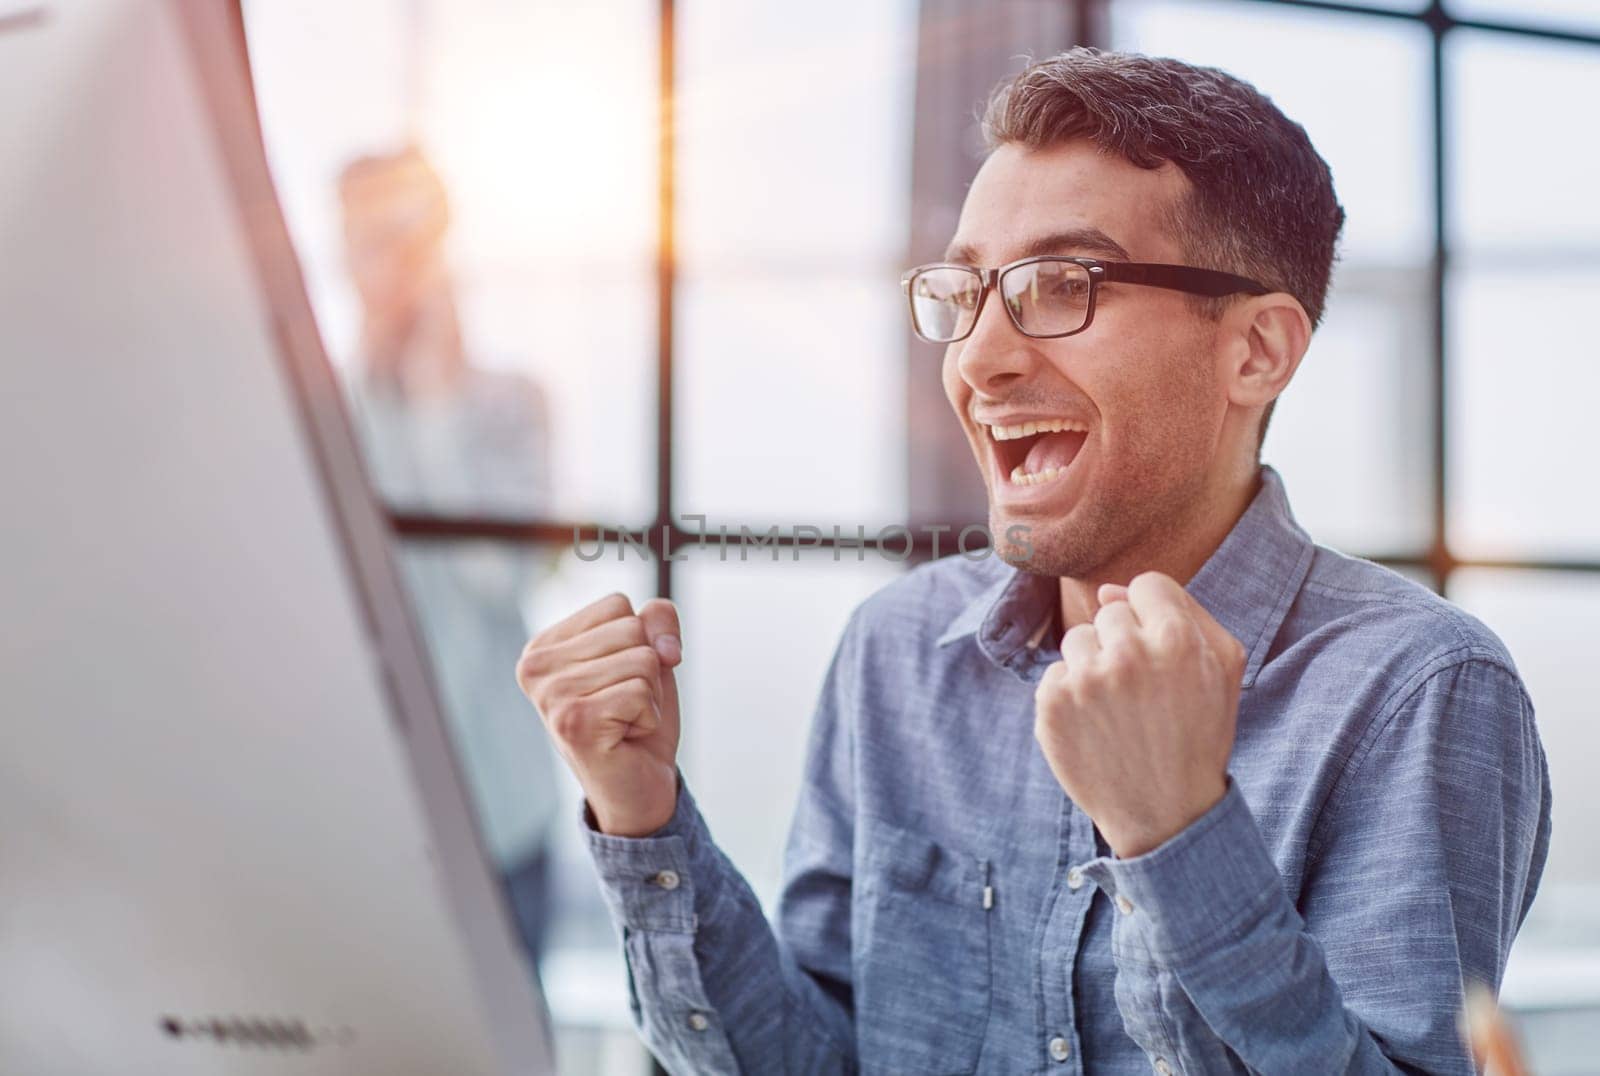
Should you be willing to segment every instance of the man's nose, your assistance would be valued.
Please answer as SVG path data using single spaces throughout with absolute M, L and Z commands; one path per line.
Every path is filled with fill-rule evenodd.
M 1022 334 L 1011 320 L 997 291 L 988 295 L 971 334 L 957 345 L 961 348 L 957 361 L 958 372 L 964 381 L 976 391 L 988 393 L 1030 373 L 1040 359 L 1034 340 Z

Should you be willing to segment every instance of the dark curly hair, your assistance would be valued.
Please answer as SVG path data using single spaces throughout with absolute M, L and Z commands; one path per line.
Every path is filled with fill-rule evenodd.
M 994 88 L 981 119 L 984 143 L 991 152 L 1005 143 L 1040 148 L 1082 137 L 1144 169 L 1170 162 L 1187 177 L 1193 190 L 1170 212 L 1169 223 L 1191 264 L 1245 275 L 1297 298 L 1315 326 L 1320 323 L 1345 213 L 1335 196 L 1330 171 L 1303 130 L 1251 85 L 1222 71 L 1170 59 L 1078 47 L 1034 63 Z M 1215 318 L 1230 299 L 1195 299 L 1202 312 Z M 1261 423 L 1262 437 L 1273 408 L 1269 403 Z

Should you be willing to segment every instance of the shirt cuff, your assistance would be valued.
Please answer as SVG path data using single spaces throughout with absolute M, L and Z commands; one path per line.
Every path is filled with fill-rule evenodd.
M 602 894 L 616 922 L 635 931 L 693 932 L 718 887 L 718 860 L 705 823 L 679 771 L 675 811 L 666 825 L 644 837 L 627 837 L 604 834 L 598 830 L 586 797 L 580 805 L 580 827 L 599 876 Z
M 1082 866 L 1082 873 L 1109 895 L 1130 926 L 1137 926 L 1150 956 L 1158 963 L 1173 967 L 1211 951 L 1244 932 L 1282 892 L 1281 878 L 1239 788 L 1230 776 L 1225 796 L 1197 820 L 1152 851 L 1125 860 L 1105 855 Z

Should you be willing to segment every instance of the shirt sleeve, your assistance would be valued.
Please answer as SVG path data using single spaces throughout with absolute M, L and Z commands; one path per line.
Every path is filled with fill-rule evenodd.
M 1118 910 L 1113 929 L 1117 1003 L 1129 1033 L 1149 1055 L 1157 1072 L 1475 1073 L 1457 1028 L 1465 983 L 1477 981 L 1497 990 L 1512 940 L 1528 909 L 1547 853 L 1550 821 L 1548 770 L 1534 725 L 1532 707 L 1515 673 L 1496 662 L 1469 658 L 1428 674 L 1363 740 L 1333 788 L 1307 849 L 1306 876 L 1297 902 L 1292 900 L 1240 790 L 1231 780 L 1224 798 L 1197 821 L 1154 851 L 1125 860 L 1102 856 L 1083 868 L 1112 898 Z
M 826 678 L 811 729 L 801 793 L 787 840 L 777 928 L 768 922 L 751 887 L 715 843 L 680 772 L 675 814 L 663 828 L 641 839 L 600 834 L 585 801 L 581 826 L 612 918 L 622 936 L 633 1022 L 663 1067 L 674 1073 L 848 1073 L 856 1071 L 848 962 L 853 820 L 848 716 L 850 631 L 848 627 Z

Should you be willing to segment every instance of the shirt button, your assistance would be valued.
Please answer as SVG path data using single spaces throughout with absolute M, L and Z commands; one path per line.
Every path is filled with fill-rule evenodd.
M 703 1031 L 709 1026 L 709 1022 L 707 1018 L 703 1013 L 696 1011 L 689 1014 L 687 1022 L 689 1027 L 695 1031 Z M 1170 1074 L 1164 1074 L 1164 1076 L 1170 1076 Z M 1164 1061 L 1160 1063 L 1164 1065 Z
M 1115 900 L 1116 905 L 1119 911 L 1125 915 L 1130 915 L 1134 910 L 1134 905 L 1125 895 L 1119 894 Z M 1163 1076 L 1169 1075 L 1163 1072 Z
M 673 890 L 680 884 L 679 874 L 671 869 L 664 869 L 652 877 L 651 881 L 665 890 Z
M 1173 1070 L 1164 1058 L 1158 1058 L 1154 1064 L 1154 1068 L 1158 1076 L 1173 1076 Z
M 1057 1062 L 1065 1062 L 1069 1057 L 1071 1052 L 1069 1041 L 1064 1037 L 1058 1036 L 1051 1039 L 1048 1044 L 1048 1051 L 1051 1058 Z
M 1079 867 L 1074 866 L 1069 869 L 1066 875 L 1066 881 L 1069 889 L 1076 891 L 1081 888 L 1085 880 L 1082 872 Z

